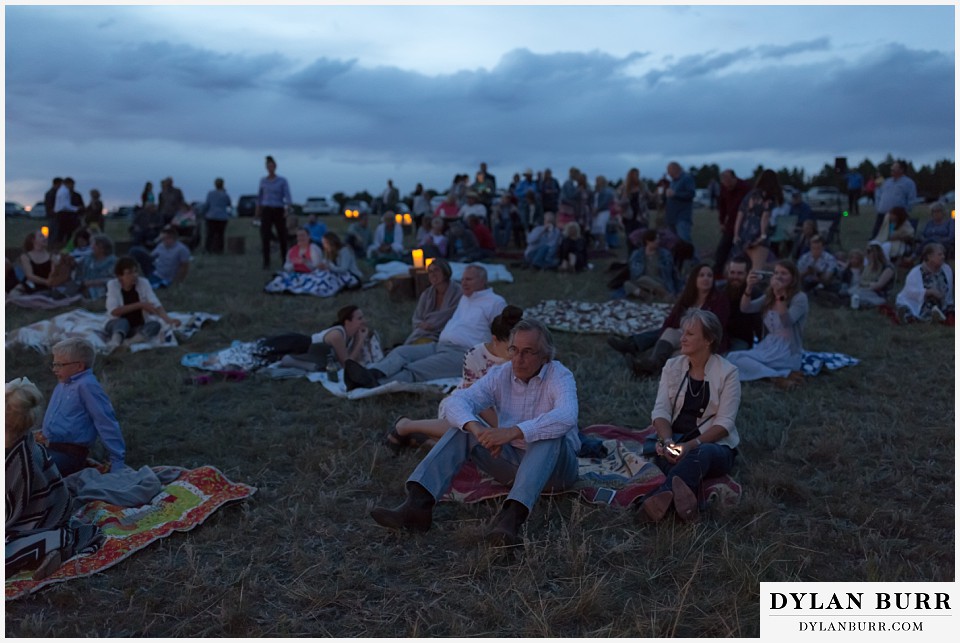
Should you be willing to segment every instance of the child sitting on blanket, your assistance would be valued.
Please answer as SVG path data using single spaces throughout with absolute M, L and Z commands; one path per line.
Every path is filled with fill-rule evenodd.
M 517 306 L 507 305 L 500 314 L 493 319 L 490 328 L 492 337 L 489 342 L 477 344 L 464 355 L 462 382 L 458 388 L 467 388 L 482 377 L 492 367 L 505 362 L 510 358 L 508 349 L 510 332 L 523 316 L 523 310 Z M 404 417 L 399 418 L 384 440 L 385 445 L 396 454 L 404 447 L 417 447 L 432 443 L 442 437 L 450 427 L 448 422 L 443 419 L 443 400 L 438 410 L 438 418 L 433 419 L 415 420 Z M 488 408 L 479 415 L 490 426 L 497 426 L 496 411 Z
M 105 327 L 105 332 L 110 338 L 107 348 L 108 353 L 120 346 L 126 338 L 131 336 L 140 341 L 150 339 L 158 335 L 162 327 L 157 317 L 173 327 L 179 327 L 181 322 L 168 316 L 148 280 L 139 275 L 139 265 L 133 257 L 126 256 L 117 260 L 114 269 L 115 278 L 107 282 L 106 309 L 112 318 Z
M 33 435 L 42 415 L 43 395 L 28 378 L 17 378 L 7 383 L 5 392 L 6 508 L 5 533 L 5 579 L 25 570 L 35 570 L 33 580 L 41 580 L 60 567 L 61 562 L 70 558 L 81 549 L 99 543 L 100 533 L 96 526 L 71 521 L 71 498 L 60 472 L 45 448 L 37 444 Z

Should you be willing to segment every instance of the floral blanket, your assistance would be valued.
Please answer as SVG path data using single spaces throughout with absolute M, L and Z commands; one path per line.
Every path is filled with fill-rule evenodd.
M 593 425 L 582 430 L 582 434 L 601 439 L 608 455 L 597 458 L 579 457 L 579 480 L 568 493 L 579 493 L 581 499 L 587 502 L 626 508 L 661 485 L 665 477 L 652 460 L 642 455 L 644 440 L 655 432 L 652 426 L 639 430 L 611 425 Z M 443 500 L 470 503 L 507 495 L 510 489 L 494 480 L 468 461 L 456 477 Z M 740 502 L 741 486 L 728 475 L 704 480 L 700 492 L 702 500 L 724 506 L 734 506 Z
M 269 293 L 305 294 L 320 297 L 331 297 L 345 288 L 359 288 L 360 282 L 352 273 L 336 273 L 325 270 L 319 270 L 309 273 L 287 272 L 288 271 L 279 272 L 265 285 L 264 290 Z
M 96 552 L 86 555 L 79 555 L 64 562 L 56 572 L 39 581 L 31 580 L 31 572 L 23 572 L 6 579 L 6 600 L 18 599 L 50 585 L 102 572 L 156 541 L 171 535 L 176 531 L 188 531 L 198 526 L 224 504 L 245 499 L 253 495 L 257 489 L 245 484 L 232 482 L 217 469 L 210 465 L 184 471 L 180 477 L 167 485 L 148 503 L 138 507 L 124 508 L 101 501 L 87 502 L 75 515 L 85 523 L 98 525 L 106 539 Z
M 111 317 L 106 313 L 95 313 L 81 308 L 58 315 L 50 320 L 45 320 L 6 332 L 6 347 L 10 348 L 19 345 L 27 346 L 41 353 L 48 353 L 57 342 L 72 337 L 81 337 L 90 341 L 98 353 L 105 353 L 108 340 L 103 330 Z M 154 339 L 148 342 L 130 343 L 128 339 L 126 344 L 131 352 L 135 352 L 157 348 L 177 346 L 177 335 L 187 339 L 199 331 L 206 322 L 220 320 L 220 315 L 202 312 L 186 313 L 171 312 L 167 314 L 172 318 L 180 320 L 181 326 L 175 329 L 166 325 Z
M 642 304 L 624 299 L 602 302 L 581 302 L 565 300 L 545 300 L 525 311 L 524 316 L 538 319 L 554 330 L 578 333 L 605 334 L 628 336 L 648 330 L 659 328 L 669 313 L 672 305 L 663 303 Z

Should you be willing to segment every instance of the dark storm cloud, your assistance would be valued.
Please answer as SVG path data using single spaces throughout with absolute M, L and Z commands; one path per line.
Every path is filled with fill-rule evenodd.
M 831 47 L 829 38 L 822 37 L 812 40 L 792 43 L 787 45 L 769 45 L 761 46 L 756 48 L 757 55 L 761 58 L 770 58 L 777 59 L 796 54 L 810 52 L 828 51 Z

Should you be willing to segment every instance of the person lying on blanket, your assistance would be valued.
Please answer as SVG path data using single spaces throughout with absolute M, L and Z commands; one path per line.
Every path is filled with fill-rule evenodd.
M 47 447 L 61 474 L 66 476 L 84 468 L 89 451 L 99 437 L 109 456 L 111 472 L 125 469 L 125 443 L 112 404 L 92 371 L 96 353 L 92 344 L 83 338 L 70 338 L 54 344 L 52 369 L 58 380 L 43 420 L 42 433 L 48 442 Z
M 645 498 L 640 508 L 641 516 L 652 521 L 660 521 L 673 504 L 679 519 L 686 521 L 695 520 L 699 514 L 699 491 L 703 478 L 723 475 L 732 470 L 740 438 L 735 425 L 741 394 L 740 382 L 737 368 L 718 354 L 724 328 L 714 312 L 691 307 L 682 318 L 681 354 L 667 361 L 662 371 L 651 420 L 658 436 L 655 462 L 666 476 L 664 483 Z
M 139 265 L 136 260 L 130 257 L 122 257 L 116 261 L 114 269 L 115 278 L 107 282 L 106 309 L 112 318 L 106 325 L 105 332 L 111 338 L 107 344 L 108 352 L 120 346 L 132 333 L 135 339 L 148 340 L 158 335 L 162 327 L 157 317 L 174 327 L 179 327 L 182 322 L 169 316 L 156 296 L 148 280 L 139 276 Z
M 453 315 L 440 334 L 437 343 L 398 346 L 385 357 L 365 368 L 354 360 L 347 360 L 344 366 L 344 380 L 348 391 L 358 387 L 371 388 L 393 381 L 404 382 L 419 382 L 435 379 L 457 377 L 460 373 L 464 356 L 469 349 L 479 343 L 489 341 L 489 328 L 494 318 L 503 311 L 507 301 L 487 286 L 487 272 L 482 266 L 469 265 L 464 270 L 461 282 L 462 295 Z
M 18 378 L 6 383 L 5 392 L 6 509 L 5 532 L 5 579 L 25 570 L 35 570 L 34 580 L 45 578 L 79 550 L 99 541 L 100 533 L 96 526 L 71 521 L 71 498 L 60 472 L 45 448 L 34 441 L 33 433 L 42 415 L 43 395 L 28 378 Z
M 503 484 L 511 486 L 511 491 L 485 537 L 490 544 L 512 546 L 523 543 L 519 531 L 543 490 L 561 491 L 572 487 L 578 476 L 577 454 L 581 445 L 577 429 L 578 405 L 575 379 L 572 373 L 556 359 L 552 335 L 541 321 L 523 318 L 511 331 L 509 347 L 510 362 L 493 367 L 469 388 L 456 390 L 445 405 L 444 418 L 451 427 L 417 467 L 406 483 L 407 496 L 402 504 L 393 509 L 377 506 L 370 515 L 381 526 L 425 532 L 431 527 L 433 506 L 446 492 L 454 478 L 468 458 Z M 480 419 L 480 412 L 492 407 L 497 411 L 497 426 L 489 427 Z
M 507 361 L 510 357 L 508 349 L 511 331 L 523 316 L 523 309 L 509 304 L 492 322 L 490 328 L 492 336 L 491 341 L 475 345 L 464 356 L 461 382 L 457 389 L 468 388 L 494 367 Z M 450 427 L 449 423 L 443 419 L 446 397 L 439 405 L 437 418 L 418 420 L 402 417 L 398 420 L 385 439 L 385 445 L 396 453 L 402 448 L 408 446 L 418 447 L 428 442 L 432 443 L 443 436 Z M 497 426 L 497 417 L 494 409 L 487 409 L 478 414 L 487 426 Z
M 303 336 L 304 342 L 309 341 L 309 347 L 305 353 L 285 355 L 281 360 L 282 365 L 313 371 L 325 368 L 331 354 L 341 366 L 348 360 L 354 360 L 359 363 L 366 363 L 366 356 L 371 350 L 369 344 L 373 336 L 367 324 L 363 311 L 356 305 L 348 305 L 339 309 L 333 325 L 307 338 Z

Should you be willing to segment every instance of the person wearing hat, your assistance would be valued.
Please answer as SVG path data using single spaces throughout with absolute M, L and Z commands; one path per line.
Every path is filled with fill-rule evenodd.
M 176 228 L 171 225 L 165 225 L 161 232 L 161 241 L 150 254 L 153 261 L 153 269 L 148 278 L 153 288 L 160 288 L 169 286 L 174 283 L 180 283 L 186 278 L 191 258 L 190 252 L 186 245 L 180 242 Z
M 466 221 L 467 217 L 472 216 L 476 216 L 481 218 L 485 223 L 487 220 L 487 209 L 483 204 L 479 202 L 479 195 L 473 190 L 466 191 L 466 203 L 458 210 L 458 218 L 462 221 Z

